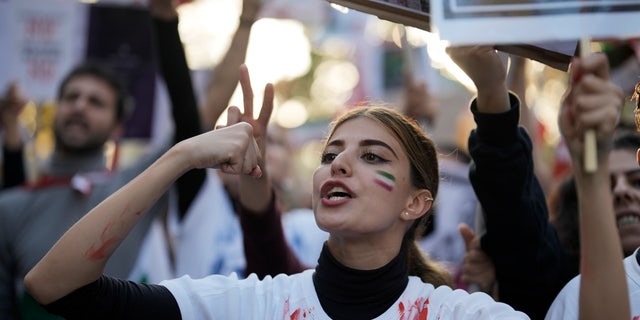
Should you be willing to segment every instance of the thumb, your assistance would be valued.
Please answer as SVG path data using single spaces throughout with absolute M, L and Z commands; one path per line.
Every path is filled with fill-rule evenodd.
M 474 231 L 467 224 L 461 223 L 458 227 L 459 232 L 463 239 L 465 244 L 465 248 L 467 252 L 472 248 L 471 244 L 474 239 L 476 235 Z

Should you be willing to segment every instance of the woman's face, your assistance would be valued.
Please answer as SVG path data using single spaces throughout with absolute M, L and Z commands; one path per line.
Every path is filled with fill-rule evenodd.
M 410 186 L 410 165 L 404 149 L 389 131 L 380 124 L 366 117 L 359 117 L 348 121 L 339 126 L 329 140 L 326 148 L 323 153 L 320 165 L 313 175 L 313 207 L 318 225 L 333 236 L 351 237 L 370 236 L 375 237 L 392 235 L 398 233 L 403 236 L 407 226 L 407 219 L 402 219 L 401 215 L 412 198 L 412 191 L 416 189 Z

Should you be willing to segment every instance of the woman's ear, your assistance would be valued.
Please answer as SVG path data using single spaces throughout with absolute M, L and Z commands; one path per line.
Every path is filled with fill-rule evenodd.
M 402 214 L 402 218 L 410 220 L 414 220 L 420 218 L 430 210 L 433 204 L 434 200 L 430 191 L 426 189 L 422 189 L 417 191 L 416 191 L 408 203 L 404 212 L 406 212 Z

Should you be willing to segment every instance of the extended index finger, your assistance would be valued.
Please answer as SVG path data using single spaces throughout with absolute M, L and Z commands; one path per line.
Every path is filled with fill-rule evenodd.
M 249 73 L 246 64 L 242 64 L 240 67 L 240 81 L 241 87 L 243 94 L 244 108 L 244 112 L 245 116 L 248 115 L 253 120 L 253 93 Z

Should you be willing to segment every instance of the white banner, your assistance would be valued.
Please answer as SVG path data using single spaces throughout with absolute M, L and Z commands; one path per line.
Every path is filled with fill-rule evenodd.
M 0 43 L 9 44 L 14 42 L 10 41 L 12 33 L 10 29 L 11 5 L 8 0 L 0 0 Z M 0 61 L 4 62 L 2 66 L 2 72 L 0 72 L 0 92 L 4 92 L 6 89 L 8 84 L 11 80 L 12 75 L 9 61 L 12 61 L 12 46 L 8 45 L 2 45 L 0 48 Z
M 50 100 L 55 98 L 57 86 L 62 77 L 77 63 L 83 58 L 86 39 L 86 32 L 87 6 L 74 1 L 50 0 L 12 0 L 2 4 L 6 8 L 2 8 L 3 16 L 8 14 L 8 28 L 1 28 L 8 31 L 0 33 L 2 41 L 9 44 L 8 49 L 0 55 L 7 58 L 7 70 L 0 79 L 0 85 L 5 89 L 8 81 L 17 80 L 29 98 L 39 102 Z
M 638 37 L 640 33 L 638 22 L 640 18 L 640 0 L 486 0 L 440 0 L 430 2 L 431 30 L 438 33 L 441 39 L 457 45 L 469 44 L 532 43 L 553 41 L 576 40 L 587 36 L 596 39 L 625 39 Z

